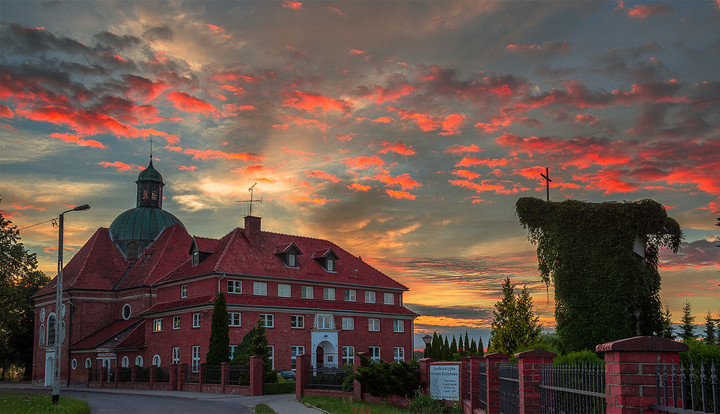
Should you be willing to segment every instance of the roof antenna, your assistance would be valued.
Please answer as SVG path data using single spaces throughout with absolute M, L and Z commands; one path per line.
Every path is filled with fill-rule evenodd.
M 248 216 L 252 216 L 252 213 L 253 203 L 256 202 L 262 203 L 262 198 L 257 199 L 253 199 L 254 191 L 254 189 L 257 184 L 257 182 L 251 186 L 248 190 L 250 193 L 250 200 L 246 200 L 238 201 L 236 202 L 245 203 L 249 203 L 249 211 Z

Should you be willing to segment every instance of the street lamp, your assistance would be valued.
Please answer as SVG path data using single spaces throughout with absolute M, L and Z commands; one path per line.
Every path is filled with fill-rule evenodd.
M 425 343 L 424 358 L 429 358 L 430 356 L 430 346 L 433 337 L 428 334 L 427 334 L 422 337 L 423 342 Z
M 63 269 L 63 238 L 64 214 L 73 211 L 82 211 L 90 209 L 88 203 L 65 211 L 59 214 L 58 269 L 56 292 L 56 303 L 55 310 L 56 314 L 55 321 L 55 358 L 52 394 L 52 403 L 56 405 L 59 401 L 59 394 L 60 372 L 61 366 L 60 362 L 61 358 L 61 343 L 64 338 L 64 334 L 61 330 L 61 321 L 64 317 L 62 310 Z

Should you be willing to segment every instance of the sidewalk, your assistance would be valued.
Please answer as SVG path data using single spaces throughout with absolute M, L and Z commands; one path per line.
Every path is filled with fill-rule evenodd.
M 240 405 L 247 407 L 253 407 L 258 404 L 266 404 L 278 414 L 313 414 L 324 413 L 323 410 L 308 407 L 296 400 L 294 394 L 285 394 L 254 396 L 246 396 L 230 394 L 199 393 L 195 392 L 119 389 L 108 389 L 77 387 L 61 387 L 61 392 L 73 397 L 73 394 L 90 392 L 135 395 L 157 396 L 186 399 L 203 400 L 215 400 L 219 399 L 235 401 Z M 44 393 L 51 393 L 51 387 L 36 386 L 28 382 L 19 383 L 7 382 L 0 382 L 0 391 L 22 392 L 24 391 Z

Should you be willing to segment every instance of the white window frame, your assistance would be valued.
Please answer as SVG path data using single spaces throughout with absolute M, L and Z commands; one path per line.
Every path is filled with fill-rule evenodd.
M 271 369 L 274 370 L 274 345 L 267 345 L 268 353 L 268 359 L 270 360 L 271 364 Z
M 381 347 L 379 346 L 369 346 L 369 353 L 371 357 L 372 360 L 378 362 L 381 360 Z
M 241 312 L 228 312 L 229 326 L 232 327 L 241 327 Z
M 85 363 L 85 368 L 91 368 L 92 366 L 92 362 L 91 358 L 87 357 L 89 358 L 86 358 Z
M 158 318 L 153 320 L 153 332 L 162 332 L 163 330 L 163 318 Z
M 316 329 L 321 330 L 328 330 L 332 329 L 333 325 L 333 316 L 328 314 L 318 314 L 317 317 L 317 324 Z
M 304 329 L 304 315 L 291 315 L 291 322 L 290 327 L 293 329 Z
M 160 367 L 161 363 L 161 359 L 159 355 L 157 355 L 157 354 L 153 356 L 152 363 L 153 366 Z
M 230 360 L 232 360 L 234 356 L 235 351 L 238 345 L 229 345 L 229 356 Z
M 303 355 L 305 352 L 305 347 L 302 345 L 292 345 L 291 348 L 291 369 L 294 370 L 296 369 L 296 360 L 297 356 Z
M 78 365 L 77 359 L 73 358 L 71 363 L 71 367 L 74 371 L 75 370 L 77 369 L 77 365 Z
M 368 318 L 368 331 L 377 332 L 381 331 L 380 330 L 380 319 L 378 318 Z
M 186 298 L 187 296 L 187 285 L 181 285 L 181 289 L 180 287 L 181 292 L 180 297 L 182 298 Z
M 143 361 L 144 363 L 142 356 L 138 355 L 135 360 L 135 365 L 139 367 L 143 367 Z
M 301 286 L 301 298 L 306 299 L 313 299 L 314 297 L 314 290 L 313 286 Z
M 404 362 L 405 360 L 405 348 L 403 347 L 394 347 L 393 355 L 394 357 L 394 361 L 397 362 Z
M 394 293 L 389 293 L 385 292 L 384 295 L 384 304 L 387 305 L 394 305 Z
M 254 282 L 253 283 L 253 295 L 263 296 L 267 296 L 267 282 L 260 282 L 256 281 Z
M 191 372 L 199 372 L 200 356 L 200 346 L 192 346 L 191 351 Z
M 326 300 L 335 300 L 335 288 L 331 288 L 325 287 L 323 290 L 323 299 Z
M 342 365 L 344 366 L 349 363 L 354 365 L 355 352 L 354 347 L 355 346 L 343 346 L 342 349 Z
M 274 314 L 270 313 L 264 313 L 259 315 L 260 319 L 262 319 L 265 327 L 268 328 L 274 328 Z
M 292 268 L 297 268 L 298 266 L 297 261 L 297 257 L 298 255 L 294 253 L 287 253 L 286 256 L 287 263 L 286 266 Z
M 394 320 L 393 323 L 393 331 L 396 332 L 404 332 L 404 320 Z
M 171 363 L 174 364 L 179 364 L 180 358 L 180 347 L 176 347 L 178 346 L 172 348 L 172 352 Z
M 193 313 L 192 316 L 192 327 L 195 328 L 199 328 L 201 323 L 201 314 L 199 313 Z
M 374 291 L 365 291 L 365 302 L 368 303 L 376 303 L 376 292 Z
M 354 318 L 352 317 L 342 317 L 342 330 L 354 330 Z
M 180 329 L 181 325 L 180 324 L 181 320 L 179 315 L 177 316 L 173 316 L 173 330 L 177 330 Z
M 121 360 L 121 367 L 126 368 L 130 367 L 129 366 L 129 358 L 126 356 L 124 356 Z
M 327 258 L 326 261 L 326 271 L 331 272 L 335 272 L 335 260 L 332 258 Z
M 354 289 L 346 289 L 345 292 L 345 301 L 355 302 L 356 300 L 356 290 Z
M 291 285 L 289 284 L 278 284 L 278 297 L 291 297 Z
M 227 293 L 230 294 L 242 294 L 242 280 L 234 279 L 229 279 L 227 282 Z

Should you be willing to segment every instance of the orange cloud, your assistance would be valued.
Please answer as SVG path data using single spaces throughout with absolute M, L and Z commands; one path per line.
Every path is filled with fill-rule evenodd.
M 627 16 L 634 18 L 646 18 L 661 14 L 668 13 L 672 13 L 673 9 L 666 5 L 636 5 L 627 11 Z
M 459 114 L 451 114 L 444 119 L 441 123 L 442 127 L 442 132 L 439 133 L 440 135 L 445 136 L 456 135 L 460 133 L 460 129 L 465 118 L 465 117 Z
M 404 190 L 411 189 L 422 186 L 421 183 L 411 178 L 409 174 L 405 173 L 395 177 L 384 174 L 379 174 L 371 178 L 380 181 L 386 184 L 386 186 L 394 186 L 399 185 Z
M 365 192 L 369 191 L 372 187 L 368 185 L 365 185 L 357 183 L 354 183 L 346 187 L 352 190 Z
M 14 115 L 13 111 L 8 106 L 4 104 L 0 104 L 0 117 L 12 118 Z
M 340 200 L 334 199 L 319 198 L 307 196 L 299 196 L 297 197 L 292 197 L 288 198 L 292 201 L 296 202 L 300 202 L 311 203 L 316 204 L 323 205 L 329 202 L 336 202 Z
M 318 108 L 322 110 L 325 113 L 332 110 L 337 110 L 345 113 L 349 113 L 353 107 L 349 102 L 339 99 L 335 99 L 319 94 L 301 92 L 301 91 L 296 90 L 286 94 L 283 102 L 283 106 L 290 107 L 312 113 L 316 113 Z
M 359 157 L 345 159 L 343 162 L 350 168 L 366 169 L 372 167 L 379 167 L 384 165 L 384 161 L 374 154 L 373 156 L 357 156 Z
M 499 166 L 503 166 L 508 164 L 509 160 L 507 159 L 485 159 L 477 157 L 465 157 L 454 166 L 459 167 L 465 167 L 483 165 L 492 168 Z
M 307 156 L 313 156 L 318 154 L 311 152 L 307 152 L 299 150 L 294 150 L 284 147 L 281 148 L 282 151 L 296 155 Z
M 352 140 L 353 138 L 353 137 L 357 136 L 357 133 L 349 133 L 347 134 L 341 135 L 337 134 L 335 135 L 340 141 L 347 142 Z
M 179 170 L 186 171 L 193 171 L 197 169 L 197 166 L 188 166 L 180 165 L 179 168 Z
M 349 53 L 349 54 L 354 55 L 361 55 L 365 53 L 363 50 L 353 49 L 351 49 Z
M 405 155 L 414 155 L 416 152 L 412 148 L 412 147 L 405 144 L 400 141 L 397 141 L 393 143 L 385 141 L 381 144 L 383 145 L 383 149 L 378 152 L 382 154 L 385 154 L 389 152 L 394 152 L 398 154 Z
M 40 211 L 44 211 L 47 209 L 45 208 L 36 207 L 32 205 L 27 205 L 23 206 L 16 203 L 13 203 L 13 208 L 17 210 L 33 209 L 34 210 Z
M 340 181 L 340 179 L 334 175 L 321 170 L 314 170 L 312 171 L 307 171 L 304 173 L 308 176 L 331 181 L 334 183 L 336 183 Z
M 471 146 L 454 145 L 443 151 L 446 153 L 451 153 L 455 154 L 459 153 L 476 152 L 481 152 L 485 150 L 481 148 L 474 144 L 470 145 Z
M 472 180 L 476 178 L 480 177 L 480 174 L 470 171 L 466 170 L 457 170 L 452 172 L 452 174 L 457 175 L 464 178 L 468 180 Z
M 122 162 L 116 161 L 111 163 L 111 162 L 104 161 L 97 164 L 105 168 L 111 167 L 116 168 L 118 172 L 136 171 L 140 171 L 144 169 L 144 167 L 137 165 L 131 164 L 127 164 Z
M 413 200 L 417 198 L 417 195 L 412 194 L 404 191 L 399 191 L 388 189 L 386 189 L 386 193 L 391 197 L 397 199 L 408 199 Z
M 225 159 L 247 161 L 261 161 L 264 156 L 251 153 L 231 153 L 215 150 L 201 150 L 184 148 L 177 146 L 165 146 L 164 148 L 170 151 L 183 153 L 191 156 L 195 159 L 209 160 L 212 159 Z
M 298 10 L 302 9 L 303 3 L 299 1 L 289 0 L 284 0 L 282 4 L 282 7 L 287 8 L 289 8 L 297 11 Z
M 59 139 L 65 142 L 71 143 L 75 143 L 81 146 L 87 146 L 103 149 L 107 148 L 103 144 L 98 141 L 94 140 L 86 140 L 79 136 L 74 134 L 66 133 L 53 133 L 48 136 Z
M 212 105 L 198 98 L 192 96 L 185 92 L 179 91 L 172 91 L 165 95 L 173 104 L 178 109 L 189 112 L 198 112 L 204 114 L 206 116 L 217 112 L 217 109 Z

